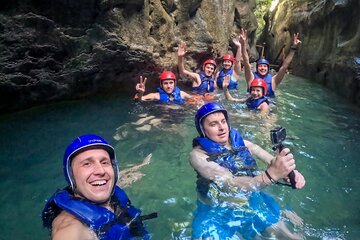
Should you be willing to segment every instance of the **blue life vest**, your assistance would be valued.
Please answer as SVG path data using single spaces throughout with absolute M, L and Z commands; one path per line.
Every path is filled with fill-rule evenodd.
M 260 78 L 264 80 L 266 82 L 267 86 L 267 92 L 266 96 L 269 97 L 275 97 L 275 93 L 272 88 L 272 75 L 269 73 L 266 74 L 265 77 L 263 77 L 259 74 L 257 72 L 253 72 L 255 78 Z
M 230 129 L 230 136 L 232 147 L 232 149 L 230 150 L 218 143 L 211 140 L 211 139 L 204 137 L 205 138 L 199 137 L 194 139 L 194 146 L 200 145 L 209 155 L 209 160 L 217 163 L 221 166 L 225 168 L 229 169 L 232 174 L 238 176 L 254 176 L 253 171 L 258 169 L 257 168 L 256 162 L 246 146 L 242 137 L 238 131 L 234 129 Z
M 256 99 L 252 99 L 254 98 L 250 97 L 246 100 L 246 104 L 248 108 L 249 109 L 254 110 L 258 109 L 258 108 L 263 102 L 267 102 L 265 103 L 269 104 L 268 98 L 265 96 L 261 96 L 263 97 Z
M 51 230 L 52 222 L 61 211 L 63 210 L 75 216 L 80 221 L 88 226 L 95 232 L 100 240 L 121 240 L 132 239 L 135 237 L 141 236 L 145 239 L 151 239 L 143 226 L 141 220 L 141 211 L 132 206 L 126 194 L 123 190 L 116 186 L 111 201 L 115 204 L 116 208 L 120 208 L 121 212 L 117 215 L 111 211 L 103 207 L 73 196 L 70 189 L 65 189 L 54 194 L 47 203 L 43 211 L 42 216 L 44 226 Z
M 201 84 L 199 86 L 195 87 L 193 87 L 193 90 L 201 94 L 209 92 L 213 92 L 214 90 L 214 79 L 215 78 L 206 76 L 204 72 L 200 72 L 199 75 L 201 79 Z
M 225 168 L 229 170 L 233 175 L 238 176 L 248 176 L 252 177 L 256 174 L 253 173 L 258 170 L 256 162 L 247 148 L 239 132 L 234 129 L 230 129 L 230 136 L 232 147 L 232 149 L 230 150 L 219 144 L 207 138 L 203 138 L 199 137 L 193 140 L 193 147 L 200 145 L 203 150 L 207 152 L 209 156 L 208 161 L 213 161 Z M 198 173 L 197 176 L 197 190 L 200 196 L 209 200 L 215 205 L 218 205 L 220 200 L 222 196 L 228 196 L 230 192 L 223 192 L 221 188 L 219 188 L 218 184 L 210 180 L 203 177 Z
M 242 234 L 243 239 L 252 239 L 259 233 L 263 232 L 270 226 L 279 221 L 280 217 L 280 208 L 274 199 L 262 192 L 256 191 L 252 192 L 244 199 L 242 194 L 237 194 L 242 191 L 236 188 L 233 194 L 230 189 L 226 188 L 225 191 L 215 183 L 202 177 L 198 173 L 197 189 L 202 201 L 205 196 L 206 202 L 198 201 L 192 225 L 193 229 L 192 233 L 194 239 L 206 239 L 210 238 L 223 239 L 239 239 L 238 233 Z M 230 170 L 232 174 L 239 176 L 253 176 L 258 169 L 255 161 L 246 147 L 244 142 L 239 132 L 234 129 L 230 129 L 230 136 L 232 148 L 231 151 L 219 144 L 207 138 L 195 138 L 193 143 L 194 147 L 199 145 L 208 153 L 210 161 L 214 161 L 221 166 Z M 236 199 L 235 204 L 231 204 L 232 199 Z M 227 201 L 228 197 L 230 197 L 230 206 Z
M 219 73 L 217 80 L 217 85 L 221 90 L 223 86 L 223 83 L 224 77 L 230 75 L 230 80 L 229 84 L 228 89 L 237 89 L 238 85 L 238 83 L 233 77 L 233 68 L 229 69 L 225 74 L 225 70 L 223 67 Z
M 157 102 L 162 103 L 171 103 L 181 105 L 183 105 L 185 101 L 181 97 L 181 90 L 177 87 L 175 87 L 173 92 L 170 95 L 163 90 L 162 88 L 158 87 L 156 91 L 160 93 L 160 100 Z M 173 98 L 171 101 L 170 96 L 174 97 Z

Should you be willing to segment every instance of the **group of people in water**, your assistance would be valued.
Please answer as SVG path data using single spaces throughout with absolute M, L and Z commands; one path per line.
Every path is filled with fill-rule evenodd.
M 248 108 L 254 110 L 258 110 L 262 113 L 267 114 L 270 112 L 269 99 L 275 97 L 275 90 L 282 81 L 298 47 L 301 42 L 298 37 L 298 33 L 293 35 L 293 41 L 288 54 L 285 58 L 278 72 L 273 76 L 270 72 L 270 64 L 268 60 L 264 59 L 259 59 L 256 63 L 256 70 L 252 72 L 250 62 L 246 46 L 247 42 L 247 31 L 241 30 L 239 36 L 234 38 L 232 42 L 236 47 L 236 53 L 235 57 L 229 54 L 225 54 L 222 58 L 222 68 L 216 73 L 217 65 L 216 60 L 210 59 L 205 60 L 202 65 L 202 71 L 198 72 L 193 72 L 184 68 L 184 58 L 186 51 L 186 44 L 181 41 L 178 46 L 178 65 L 179 75 L 184 78 L 192 80 L 192 89 L 195 94 L 195 96 L 180 90 L 176 85 L 177 79 L 175 74 L 170 71 L 163 72 L 160 76 L 160 86 L 155 93 L 150 93 L 144 96 L 146 79 L 140 76 L 140 81 L 136 86 L 137 93 L 136 98 L 142 101 L 158 101 L 162 103 L 184 104 L 186 100 L 197 98 L 213 92 L 217 89 L 222 89 L 226 98 L 231 101 L 245 102 Z M 238 89 L 238 84 L 242 72 L 241 61 L 243 65 L 244 74 L 250 96 L 246 98 L 234 98 L 228 90 Z
M 197 173 L 197 187 L 198 199 L 192 226 L 192 238 L 197 239 L 253 239 L 260 236 L 282 239 L 302 239 L 302 235 L 291 232 L 280 215 L 284 214 L 296 224 L 303 221 L 292 212 L 282 210 L 273 198 L 260 190 L 281 181 L 289 181 L 289 173 L 294 172 L 294 187 L 301 190 L 305 185 L 304 176 L 297 170 L 294 157 L 288 148 L 281 149 L 274 156 L 256 144 L 243 139 L 239 131 L 231 127 L 229 113 L 220 103 L 202 97 L 217 91 L 223 91 L 226 98 L 231 101 L 245 102 L 249 109 L 255 109 L 265 114 L 270 113 L 269 98 L 275 97 L 275 90 L 281 82 L 300 42 L 298 34 L 294 34 L 293 43 L 290 50 L 278 72 L 273 77 L 270 73 L 270 63 L 263 58 L 256 62 L 256 71 L 252 72 L 246 47 L 247 33 L 242 29 L 240 33 L 233 41 L 236 48 L 236 55 L 226 54 L 222 57 L 222 69 L 217 72 L 217 62 L 210 58 L 203 62 L 201 72 L 192 72 L 184 68 L 184 58 L 186 51 L 185 42 L 180 42 L 178 48 L 178 68 L 180 76 L 191 80 L 194 93 L 190 94 L 183 91 L 177 86 L 177 77 L 172 71 L 165 71 L 160 74 L 160 84 L 156 92 L 145 94 L 147 77 L 141 77 L 136 86 L 136 99 L 140 101 L 155 101 L 161 103 L 182 105 L 188 100 L 200 97 L 204 103 L 197 111 L 195 117 L 195 127 L 199 136 L 193 139 L 193 149 L 190 155 L 190 164 Z M 51 230 L 52 239 L 151 239 L 142 221 L 156 217 L 156 214 L 141 216 L 141 211 L 133 206 L 124 191 L 115 184 L 119 178 L 118 165 L 114 148 L 104 139 L 92 133 L 77 137 L 66 149 L 63 162 L 64 175 L 69 185 L 64 189 L 56 192 L 47 202 L 42 215 L 44 225 Z M 237 89 L 243 71 L 250 96 L 242 99 L 234 98 L 229 91 Z M 264 171 L 260 170 L 253 155 L 268 165 Z

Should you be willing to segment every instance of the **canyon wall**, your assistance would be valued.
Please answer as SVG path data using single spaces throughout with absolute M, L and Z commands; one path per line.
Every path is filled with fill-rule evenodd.
M 135 84 L 141 74 L 153 80 L 147 85 L 158 85 L 158 75 L 164 69 L 177 72 L 177 45 L 180 40 L 184 40 L 187 45 L 186 67 L 195 70 L 203 59 L 210 57 L 218 58 L 229 50 L 232 35 L 239 32 L 239 27 L 246 27 L 250 33 L 256 30 L 256 19 L 253 13 L 255 6 L 255 0 L 230 1 L 202 0 L 193 1 L 187 0 L 182 1 L 138 0 L 127 1 L 123 0 L 75 0 L 5 0 L 0 3 L 0 97 L 0 113 L 22 109 L 46 102 L 83 97 L 103 91 L 117 91 L 124 89 L 133 93 Z
M 231 39 L 242 27 L 248 31 L 250 54 L 253 60 L 257 58 L 255 32 L 257 28 L 257 21 L 254 12 L 256 5 L 256 0 L 229 0 L 225 1 L 209 0 L 177 0 L 128 0 L 2 0 L 0 6 L 0 113 L 15 111 L 51 101 L 57 101 L 85 97 L 102 92 L 117 92 L 124 89 L 130 95 L 134 94 L 134 87 L 140 75 L 148 76 L 148 89 L 158 85 L 158 75 L 164 70 L 171 70 L 177 73 L 177 46 L 180 39 L 187 43 L 186 68 L 196 71 L 204 59 L 211 57 L 218 60 L 226 52 L 233 51 Z M 289 1 L 281 0 L 275 9 L 265 16 L 266 24 L 264 31 L 257 43 L 266 43 L 265 56 L 274 62 L 285 44 L 284 52 L 288 51 L 293 33 L 299 32 L 302 43 L 291 65 L 291 70 L 294 74 L 318 81 L 354 102 L 360 105 L 359 76 L 360 21 L 358 16 L 359 2 L 355 0 Z
M 318 82 L 328 87 L 350 101 L 360 106 L 360 20 L 359 16 L 360 2 L 357 0 L 315 0 L 293 1 L 280 0 L 275 9 L 267 14 L 266 18 L 266 26 L 259 42 L 266 42 L 266 55 L 270 60 L 275 61 L 285 43 L 284 51 L 287 52 L 290 46 L 293 34 L 298 32 L 302 41 L 301 45 L 291 65 L 292 73 Z

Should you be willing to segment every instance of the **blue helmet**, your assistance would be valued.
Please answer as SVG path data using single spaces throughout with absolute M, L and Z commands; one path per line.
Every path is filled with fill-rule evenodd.
M 259 59 L 256 63 L 256 69 L 258 65 L 261 64 L 266 64 L 270 69 L 270 64 L 268 60 L 264 59 Z
M 115 184 L 117 183 L 118 177 L 118 164 L 115 153 L 114 149 L 107 141 L 100 137 L 96 135 L 92 134 L 87 134 L 78 137 L 69 144 L 65 152 L 63 162 L 64 175 L 67 182 L 68 182 L 72 189 L 75 189 L 75 182 L 72 171 L 71 166 L 71 162 L 74 157 L 85 150 L 91 149 L 95 149 L 100 148 L 105 150 L 108 152 L 111 162 L 113 166 L 115 179 Z
M 197 112 L 195 116 L 195 125 L 200 137 L 205 137 L 204 128 L 203 130 L 202 121 L 203 119 L 210 114 L 217 112 L 223 112 L 224 115 L 230 129 L 229 119 L 227 111 L 221 104 L 214 102 L 209 102 L 201 107 Z

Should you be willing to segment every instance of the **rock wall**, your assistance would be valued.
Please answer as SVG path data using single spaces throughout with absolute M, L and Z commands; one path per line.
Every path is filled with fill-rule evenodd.
M 158 84 L 158 74 L 165 69 L 176 71 L 177 58 L 176 49 L 179 39 L 185 40 L 188 47 L 187 60 L 188 68 L 195 68 L 204 59 L 210 57 L 217 58 L 227 52 L 232 34 L 239 31 L 240 26 L 247 28 L 252 37 L 251 42 L 255 41 L 256 20 L 254 14 L 255 0 L 229 0 L 225 1 L 209 0 L 182 1 L 170 0 L 165 1 L 155 0 L 66 0 L 1 0 L 0 8 L 0 112 L 7 112 L 22 109 L 46 102 L 88 96 L 103 91 L 117 91 L 121 88 L 133 93 L 135 83 L 140 75 L 147 75 L 154 85 Z M 148 88 L 151 89 L 151 81 Z
M 177 61 L 176 50 L 179 39 L 185 40 L 188 46 L 186 60 L 187 68 L 196 70 L 204 59 L 211 57 L 218 58 L 231 49 L 231 37 L 242 27 L 248 30 L 250 51 L 254 59 L 258 58 L 255 43 L 256 18 L 253 13 L 256 6 L 256 0 L 229 0 L 225 1 L 209 0 L 131 0 L 1 0 L 0 8 L 0 113 L 19 110 L 43 103 L 67 99 L 85 97 L 104 91 L 109 92 L 124 89 L 133 95 L 135 83 L 140 75 L 146 75 L 148 79 L 148 90 L 158 85 L 158 75 L 164 69 L 177 72 L 176 65 Z M 360 20 L 358 16 L 359 0 L 320 0 L 288 1 L 280 0 L 276 8 L 266 16 L 266 28 L 259 42 L 266 42 L 266 57 L 274 60 L 285 43 L 287 53 L 292 34 L 298 31 L 303 42 L 291 65 L 293 73 L 322 83 L 354 102 L 360 105 L 360 43 Z
M 359 16 L 360 2 L 356 0 L 315 0 L 292 1 L 280 0 L 274 11 L 269 13 L 266 17 L 266 26 L 261 41 L 267 42 L 266 56 L 274 61 L 284 44 L 286 44 L 285 53 L 289 49 L 293 33 L 299 32 L 302 43 L 292 63 L 292 70 L 294 74 L 315 80 L 323 84 L 348 99 L 352 102 L 360 106 L 360 20 Z

